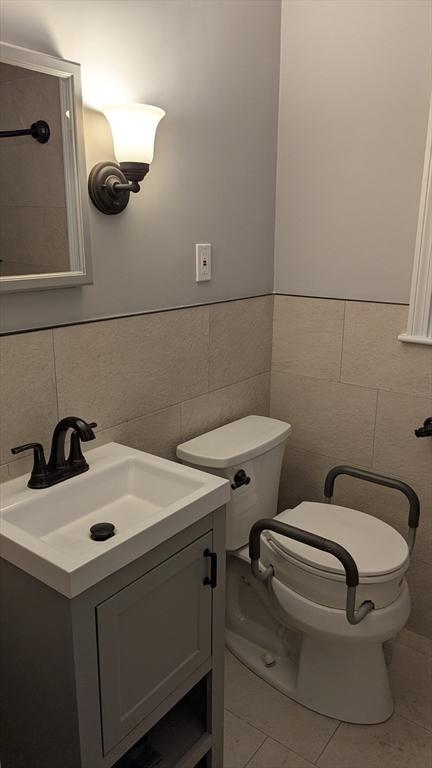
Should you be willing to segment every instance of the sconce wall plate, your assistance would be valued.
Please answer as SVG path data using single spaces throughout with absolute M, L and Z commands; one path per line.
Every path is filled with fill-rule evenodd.
M 88 183 L 89 195 L 94 205 L 102 212 L 109 215 L 114 215 L 124 211 L 129 201 L 130 191 L 135 193 L 140 190 L 139 183 L 149 171 L 149 165 L 145 163 L 128 163 L 100 162 L 94 166 L 90 173 Z

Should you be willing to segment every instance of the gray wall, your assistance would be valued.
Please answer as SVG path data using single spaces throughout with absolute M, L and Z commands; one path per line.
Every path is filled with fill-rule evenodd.
M 426 0 L 343 0 L 290 0 L 282 4 L 281 66 L 275 264 L 275 290 L 284 293 L 393 302 L 408 302 L 418 212 L 431 82 L 431 3 Z
M 83 319 L 264 293 L 272 290 L 280 21 L 280 0 L 256 0 L 247 4 L 239 0 L 124 0 L 120 2 L 108 0 L 6 0 L 2 4 L 2 37 L 5 41 L 81 62 L 84 97 L 89 107 L 85 115 L 87 166 L 112 156 L 111 138 L 105 121 L 95 107 L 106 101 L 142 101 L 162 106 L 168 112 L 158 129 L 155 160 L 140 192 L 121 216 L 111 218 L 91 209 L 91 232 L 95 286 L 7 296 L 2 302 L 3 330 L 54 325 Z M 213 243 L 214 277 L 210 283 L 195 284 L 195 242 Z

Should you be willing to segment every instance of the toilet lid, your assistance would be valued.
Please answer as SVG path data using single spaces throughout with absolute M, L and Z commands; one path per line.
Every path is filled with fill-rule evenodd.
M 303 502 L 296 507 L 283 512 L 274 519 L 302 529 L 338 543 L 346 549 L 354 559 L 360 576 L 378 576 L 396 571 L 404 565 L 410 556 L 406 541 L 394 528 L 377 518 L 357 510 L 325 503 Z M 332 555 L 270 531 L 265 534 L 281 553 L 285 553 L 313 567 L 333 573 L 344 574 L 344 569 L 341 563 Z

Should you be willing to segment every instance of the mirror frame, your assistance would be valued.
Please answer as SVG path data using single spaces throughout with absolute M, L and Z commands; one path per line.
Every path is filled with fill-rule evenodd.
M 80 65 L 52 56 L 6 43 L 0 41 L 0 62 L 59 77 L 64 162 L 66 209 L 70 264 L 70 271 L 29 275 L 0 277 L 0 293 L 26 291 L 44 290 L 63 287 L 71 287 L 92 283 L 89 225 L 89 207 L 87 189 L 87 176 L 84 143 L 82 93 L 81 84 Z

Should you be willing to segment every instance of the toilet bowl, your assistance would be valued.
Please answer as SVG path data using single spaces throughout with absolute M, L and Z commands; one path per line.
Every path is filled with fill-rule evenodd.
M 286 423 L 264 417 L 249 416 L 179 445 L 176 454 L 185 463 L 228 478 L 232 488 L 231 500 L 227 507 L 227 584 L 226 639 L 228 647 L 247 666 L 280 691 L 309 708 L 326 715 L 349 722 L 367 724 L 382 722 L 391 716 L 393 708 L 384 647 L 405 625 L 411 609 L 405 574 L 410 562 L 407 542 L 395 529 L 378 519 L 356 510 L 317 502 L 304 502 L 277 515 L 277 497 L 283 454 L 291 429 Z M 343 564 L 331 554 L 270 530 L 264 530 L 260 538 L 260 569 L 272 572 L 264 582 L 253 575 L 247 544 L 251 527 L 262 518 L 268 518 L 338 543 L 353 557 L 358 570 L 358 584 L 355 595 L 356 611 L 368 600 L 374 607 L 357 625 L 349 622 L 346 609 L 347 585 Z

